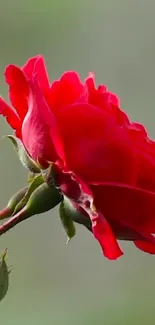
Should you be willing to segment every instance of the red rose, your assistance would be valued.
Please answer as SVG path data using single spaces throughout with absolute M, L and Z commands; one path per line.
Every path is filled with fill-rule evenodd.
M 119 107 L 119 102 L 117 96 L 108 91 L 104 84 L 96 88 L 94 82 L 94 78 L 91 73 L 83 84 L 77 73 L 72 71 L 64 73 L 60 79 L 50 84 L 47 75 L 43 59 L 40 55 L 29 60 L 23 68 L 12 65 L 7 66 L 5 73 L 5 79 L 9 86 L 9 96 L 13 109 L 0 97 L 0 113 L 7 118 L 8 122 L 15 131 L 17 137 L 21 139 L 27 150 L 34 160 L 39 161 L 44 168 L 51 162 L 55 162 L 56 182 L 64 194 L 70 198 L 75 206 L 91 218 L 93 234 L 101 244 L 104 254 L 110 259 L 115 259 L 122 254 L 116 239 L 132 240 L 138 248 L 146 252 L 155 254 L 155 240 L 153 234 L 155 230 L 155 220 L 154 216 L 155 206 L 155 142 L 149 139 L 143 126 L 137 123 L 132 123 L 127 116 Z

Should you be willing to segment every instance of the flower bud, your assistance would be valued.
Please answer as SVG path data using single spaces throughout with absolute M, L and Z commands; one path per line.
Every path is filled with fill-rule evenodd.
M 1 256 L 0 259 L 0 301 L 4 298 L 8 290 L 9 282 L 9 275 L 10 271 L 9 271 L 5 260 L 7 252 L 7 250 L 4 250 L 4 251 Z
M 40 174 L 32 178 L 31 182 L 28 183 L 30 184 L 25 194 L 21 200 L 16 206 L 15 211 L 14 209 L 14 214 L 15 214 L 21 210 L 26 204 L 31 195 L 37 187 L 39 187 L 44 181 L 43 176 Z
M 6 208 L 2 209 L 0 212 L 0 220 L 4 220 L 2 219 L 8 218 L 12 215 L 15 209 L 18 204 L 22 199 L 26 193 L 28 188 L 29 187 L 26 187 L 22 189 L 15 193 L 10 199 L 8 203 Z
M 8 220 L 0 226 L 0 236 L 5 233 L 19 223 L 29 218 L 34 215 L 38 214 L 43 213 L 53 208 L 62 201 L 62 196 L 54 186 L 50 186 L 50 188 L 46 182 L 44 182 L 39 186 L 35 189 L 29 198 L 25 206 L 13 216 Z
M 31 195 L 24 209 L 25 209 L 26 213 L 30 216 L 37 214 L 39 214 L 47 211 L 53 208 L 62 201 L 62 196 L 57 189 L 53 186 L 48 186 L 48 184 L 46 183 L 44 183 L 37 187 L 37 188 Z

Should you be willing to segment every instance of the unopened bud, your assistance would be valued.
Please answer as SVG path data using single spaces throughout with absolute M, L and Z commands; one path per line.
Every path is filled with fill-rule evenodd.
M 0 258 L 0 300 L 2 300 L 5 296 L 8 290 L 9 282 L 9 275 L 10 271 L 9 271 L 5 260 L 7 252 L 7 250 L 5 250 L 2 254 Z
M 42 183 L 43 185 L 44 180 L 42 176 L 43 175 L 38 175 L 34 177 L 33 178 L 30 183 L 29 187 L 28 187 L 26 192 L 22 199 L 20 201 L 16 206 L 15 211 L 14 209 L 14 214 L 15 214 L 21 210 L 26 204 L 31 195 L 37 187 L 39 187 Z
M 62 196 L 54 186 L 50 186 L 50 188 L 47 183 L 43 183 L 35 189 L 29 198 L 25 206 L 13 216 L 8 220 L 0 226 L 0 236 L 5 233 L 19 223 L 29 218 L 34 215 L 38 214 L 43 213 L 53 208 L 62 201 Z
M 29 187 L 26 187 L 22 189 L 15 193 L 10 199 L 8 203 L 6 208 L 2 209 L 0 212 L 0 220 L 2 220 L 10 217 L 13 213 L 17 205 L 22 199 L 26 193 L 28 188 Z
M 24 209 L 29 216 L 31 216 L 37 214 L 43 213 L 53 208 L 62 201 L 62 196 L 56 188 L 48 185 L 47 183 L 43 183 L 32 193 Z

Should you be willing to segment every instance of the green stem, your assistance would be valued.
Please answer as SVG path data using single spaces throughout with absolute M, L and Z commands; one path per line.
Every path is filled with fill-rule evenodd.
M 27 213 L 26 209 L 25 208 L 25 207 L 14 216 L 1 225 L 0 226 L 0 235 L 4 234 L 5 233 L 19 223 L 25 220 L 30 217 Z

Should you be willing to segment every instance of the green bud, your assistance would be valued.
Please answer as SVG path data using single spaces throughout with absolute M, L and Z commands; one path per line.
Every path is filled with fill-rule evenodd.
M 10 199 L 7 205 L 7 207 L 0 211 L 0 220 L 2 220 L 10 217 L 13 213 L 15 209 L 18 204 L 22 199 L 27 191 L 28 187 L 26 187 L 22 189 L 15 193 Z
M 43 183 L 32 193 L 24 209 L 27 214 L 27 215 L 31 216 L 37 214 L 43 213 L 53 208 L 62 201 L 62 196 L 56 188 L 48 185 L 47 183 Z
M 27 187 L 27 192 L 26 190 L 25 194 L 22 199 L 18 204 L 15 209 L 14 214 L 15 214 L 19 211 L 25 206 L 29 199 L 31 195 L 37 187 L 41 185 L 44 181 L 43 176 L 39 174 L 40 175 L 38 175 L 34 178 L 31 180 L 29 187 Z
M 70 213 L 68 214 L 66 210 L 64 205 L 64 201 L 62 201 L 60 205 L 59 211 L 60 215 L 60 218 L 63 226 L 68 238 L 67 241 L 67 243 L 74 237 L 76 233 L 76 229 L 73 222 L 72 217 Z
M 5 260 L 7 252 L 7 250 L 5 250 L 2 254 L 0 258 L 0 300 L 2 300 L 5 296 L 8 290 L 9 284 L 9 275 L 10 271 L 9 271 Z
M 38 214 L 43 213 L 53 208 L 62 201 L 62 196 L 54 186 L 50 186 L 50 188 L 46 182 L 44 182 L 35 189 L 29 198 L 28 201 L 24 207 L 13 216 L 0 226 L 0 236 L 21 222 L 29 218 L 34 215 Z
M 40 173 L 41 170 L 37 163 L 30 157 L 23 144 L 17 137 L 10 135 L 5 136 L 10 139 L 13 144 L 19 158 L 24 167 L 26 167 L 30 172 L 35 173 Z

